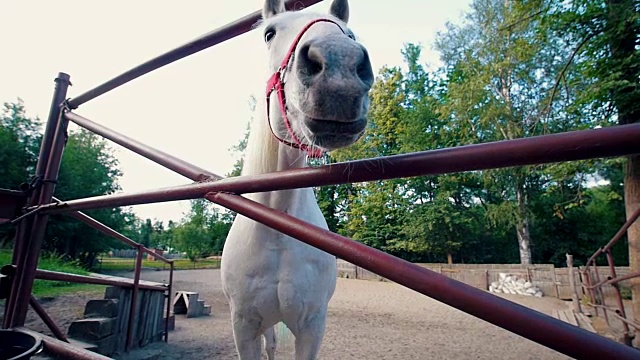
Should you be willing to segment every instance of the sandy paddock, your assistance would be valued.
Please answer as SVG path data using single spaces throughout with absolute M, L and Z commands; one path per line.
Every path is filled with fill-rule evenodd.
M 329 307 L 329 316 L 326 333 L 320 355 L 321 359 L 517 359 L 569 359 L 556 352 L 393 283 L 360 280 L 338 279 L 337 288 Z M 150 345 L 147 350 L 161 351 L 160 360 L 237 359 L 232 336 L 228 305 L 221 291 L 220 270 L 175 271 L 175 290 L 197 291 L 205 302 L 212 305 L 212 316 L 186 319 L 183 314 L 176 316 L 176 329 L 170 332 L 168 344 L 161 343 Z M 65 332 L 72 319 L 81 318 L 85 302 L 97 296 L 88 294 L 79 294 L 75 296 L 65 296 L 43 301 L 43 305 Z M 537 298 L 509 295 L 502 295 L 508 299 L 548 314 L 554 309 L 564 309 L 568 305 L 555 298 Z M 282 340 L 278 351 L 279 359 L 293 359 L 293 343 L 291 335 L 281 328 Z M 168 279 L 168 271 L 144 271 L 142 278 L 146 280 L 164 282 Z M 28 325 L 33 330 L 48 332 L 40 320 L 30 311 Z M 149 351 L 131 353 L 126 359 L 145 359 Z
M 325 337 L 320 355 L 321 359 L 533 359 L 569 359 L 563 355 L 452 308 L 393 283 L 360 280 L 338 279 L 337 288 L 329 307 L 329 318 Z M 228 306 L 221 290 L 219 270 L 197 270 L 175 272 L 175 287 L 179 290 L 198 291 L 207 304 L 212 304 L 212 316 L 188 319 L 183 316 L 177 316 L 175 330 L 170 333 L 169 346 L 160 345 L 163 351 L 162 359 L 237 359 L 233 342 Z M 508 299 L 548 314 L 554 309 L 564 309 L 568 305 L 555 298 L 536 298 L 504 295 Z M 293 346 L 290 334 L 283 333 L 285 337 L 278 351 L 281 359 L 292 359 Z M 145 272 L 144 279 L 152 281 L 167 281 L 168 272 Z

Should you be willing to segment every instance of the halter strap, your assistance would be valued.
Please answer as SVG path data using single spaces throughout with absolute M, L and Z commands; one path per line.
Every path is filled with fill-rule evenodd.
M 268 79 L 266 88 L 267 116 L 269 127 L 274 137 L 282 143 L 291 147 L 306 151 L 309 158 L 323 158 L 324 152 L 322 149 L 302 143 L 298 137 L 294 133 L 287 115 L 286 99 L 284 89 L 284 76 L 295 51 L 302 37 L 309 29 L 313 25 L 320 22 L 327 22 L 336 24 L 344 34 L 344 31 L 340 25 L 333 20 L 321 18 L 322 19 L 316 19 L 308 23 L 299 33 L 294 40 L 280 66 L 276 72 Z M 273 91 L 276 91 L 280 108 L 287 131 L 295 142 L 290 142 L 278 137 L 273 130 L 270 119 L 270 96 Z

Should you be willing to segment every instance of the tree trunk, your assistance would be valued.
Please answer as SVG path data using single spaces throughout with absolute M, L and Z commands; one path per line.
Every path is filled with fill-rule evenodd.
M 453 264 L 452 255 L 453 254 L 449 253 L 447 255 L 447 260 L 448 264 Z
M 619 75 L 615 80 L 627 86 L 620 86 L 611 92 L 612 100 L 618 112 L 618 118 L 621 125 L 640 121 L 640 96 L 638 91 L 640 72 L 640 64 L 636 61 L 629 61 L 634 56 L 637 38 L 640 33 L 640 27 L 636 19 L 634 0 L 609 0 L 607 10 L 607 25 L 605 31 L 610 47 L 612 65 L 616 67 L 614 71 L 619 70 Z M 627 158 L 625 169 L 625 206 L 627 219 L 640 205 L 640 155 Z M 640 221 L 636 221 L 627 231 L 629 247 L 629 258 L 630 272 L 640 271 Z M 632 299 L 633 314 L 640 314 L 640 279 L 636 278 L 631 280 Z
M 531 252 L 530 248 L 531 240 L 529 228 L 529 221 L 527 211 L 527 200 L 523 183 L 516 186 L 517 208 L 517 216 L 516 229 L 519 247 L 519 251 L 521 264 L 526 265 L 531 264 Z
M 640 207 L 640 156 L 636 155 L 627 159 L 625 169 L 625 178 L 624 182 L 625 188 L 625 204 L 627 219 Z M 640 219 L 637 219 L 632 226 L 628 228 L 627 233 L 629 248 L 629 258 L 630 272 L 635 272 L 640 271 Z M 640 278 L 635 278 L 631 280 L 632 300 L 632 309 L 634 314 L 640 314 Z M 639 315 L 636 315 L 637 320 Z

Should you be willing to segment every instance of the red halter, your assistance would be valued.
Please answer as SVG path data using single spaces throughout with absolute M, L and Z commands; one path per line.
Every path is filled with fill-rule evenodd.
M 283 61 L 278 69 L 269 79 L 267 83 L 266 93 L 267 109 L 267 119 L 272 133 L 277 140 L 287 145 L 307 152 L 310 158 L 319 158 L 323 157 L 324 153 L 322 149 L 316 148 L 302 143 L 298 138 L 293 131 L 289 120 L 287 116 L 287 110 L 284 89 L 284 75 L 291 59 L 299 43 L 301 38 L 308 29 L 313 25 L 319 22 L 328 22 L 336 24 L 344 34 L 344 31 L 340 25 L 334 21 L 329 19 L 317 19 L 308 23 L 300 32 L 294 40 Z M 276 135 L 271 126 L 269 106 L 270 104 L 270 96 L 273 91 L 276 91 L 281 111 L 288 133 L 296 143 L 293 143 L 280 138 Z

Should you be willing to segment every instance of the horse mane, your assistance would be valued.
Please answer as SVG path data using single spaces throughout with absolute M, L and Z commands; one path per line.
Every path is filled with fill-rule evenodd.
M 249 135 L 244 157 L 242 175 L 254 175 L 272 172 L 277 170 L 278 162 L 278 153 L 279 143 L 272 133 L 266 118 L 266 105 L 263 97 L 261 95 L 256 105 L 255 111 L 257 115 L 252 119 L 249 130 Z

